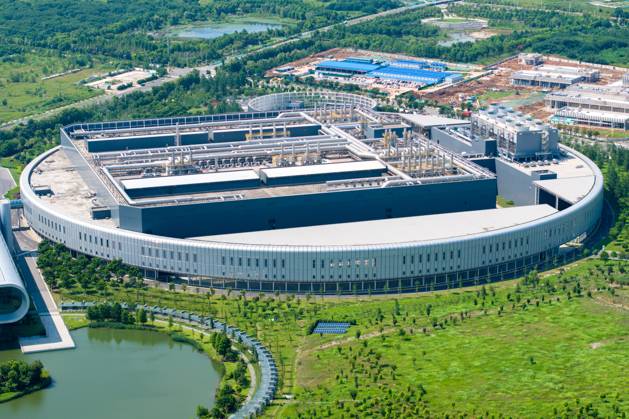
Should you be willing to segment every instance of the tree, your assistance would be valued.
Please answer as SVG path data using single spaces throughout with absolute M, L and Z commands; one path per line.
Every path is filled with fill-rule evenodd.
M 137 310 L 136 317 L 139 323 L 144 324 L 147 322 L 147 315 L 146 311 L 142 308 L 140 308 Z
M 351 396 L 352 400 L 356 400 L 357 394 L 357 390 L 354 388 L 353 388 L 349 390 L 350 398 Z
M 235 396 L 235 392 L 233 388 L 228 384 L 223 384 L 217 393 L 215 400 L 215 406 L 213 409 L 213 417 L 225 417 L 236 410 L 238 401 Z M 216 415 L 217 412 L 220 415 Z

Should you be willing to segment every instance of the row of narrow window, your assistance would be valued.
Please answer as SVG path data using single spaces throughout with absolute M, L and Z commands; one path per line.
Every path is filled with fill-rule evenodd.
M 141 255 L 145 256 L 147 253 L 149 257 L 153 257 L 160 258 L 160 250 L 142 246 L 141 249 Z M 178 261 L 190 262 L 190 255 L 188 252 L 184 252 L 178 251 L 176 256 Z M 162 249 L 162 253 L 161 258 L 166 259 L 175 260 L 175 251 Z M 192 262 L 197 264 L 198 258 L 197 254 L 192 254 Z
M 513 243 L 513 248 L 518 249 L 518 239 L 514 239 L 516 240 L 502 241 L 502 250 L 512 249 L 512 245 Z M 500 250 L 500 243 L 496 243 L 494 248 L 494 244 L 489 244 L 489 253 L 501 251 Z M 529 243 L 529 238 L 528 236 L 525 238 L 520 238 L 519 243 L 521 248 L 523 246 L 525 241 L 527 246 Z M 487 246 L 483 244 L 482 249 L 482 253 L 485 254 L 487 253 Z
M 79 240 L 80 240 L 98 245 L 102 247 L 110 248 L 110 240 L 108 239 L 99 238 L 95 236 L 90 235 L 79 232 Z M 116 250 L 116 242 L 112 240 L 111 243 L 111 248 Z M 117 244 L 119 251 L 122 251 L 122 245 L 120 241 Z
M 229 257 L 229 266 L 238 266 L 243 267 L 243 258 L 241 257 L 236 258 L 232 257 Z M 253 261 L 252 258 L 246 258 L 246 267 L 252 267 L 252 263 L 254 263 L 256 268 L 260 268 L 260 259 L 256 257 Z M 227 265 L 227 260 L 226 256 L 221 256 L 221 263 L 224 267 Z M 263 267 L 268 269 L 269 265 L 269 259 L 263 259 Z M 271 264 L 273 268 L 277 268 L 277 259 L 272 259 Z M 285 267 L 285 259 L 280 259 L 280 265 L 283 270 Z

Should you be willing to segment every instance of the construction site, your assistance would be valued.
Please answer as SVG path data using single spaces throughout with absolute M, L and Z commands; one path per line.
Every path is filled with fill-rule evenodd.
M 353 84 L 365 89 L 376 89 L 383 92 L 391 99 L 408 92 L 431 92 L 440 91 L 483 74 L 482 66 L 468 64 L 452 63 L 426 58 L 421 58 L 404 55 L 342 48 L 335 48 L 292 62 L 284 64 L 267 72 L 267 77 L 288 77 L 299 78 L 312 77 L 316 80 L 325 81 L 331 81 L 343 84 Z
M 618 84 L 627 70 L 623 68 L 579 62 L 558 57 L 535 54 L 521 54 L 486 67 L 485 72 L 479 77 L 447 88 L 432 92 L 419 91 L 415 93 L 419 97 L 432 100 L 458 108 L 468 104 L 476 109 L 494 103 L 504 103 L 511 107 L 531 115 L 536 118 L 545 120 L 555 113 L 545 105 L 544 98 L 547 93 L 581 83 L 588 83 L 594 86 L 604 86 Z M 549 83 L 552 81 L 563 81 L 568 80 L 564 83 Z M 545 83 L 543 77 L 548 77 L 549 82 Z

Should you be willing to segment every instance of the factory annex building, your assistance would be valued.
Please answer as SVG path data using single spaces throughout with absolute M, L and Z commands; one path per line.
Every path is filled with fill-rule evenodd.
M 34 231 L 81 254 L 117 260 L 142 268 L 148 277 L 161 278 L 179 277 L 206 286 L 268 291 L 311 292 L 381 292 L 390 289 L 426 290 L 457 286 L 518 275 L 554 258 L 566 243 L 582 240 L 597 227 L 603 203 L 602 173 L 589 159 L 559 144 L 556 130 L 508 109 L 497 108 L 475 115 L 471 122 L 434 117 L 376 112 L 372 99 L 344 93 L 281 93 L 253 99 L 246 113 L 80 124 L 63 127 L 60 146 L 39 156 L 26 167 L 20 180 L 25 214 Z M 515 207 L 497 208 L 497 193 L 517 203 Z

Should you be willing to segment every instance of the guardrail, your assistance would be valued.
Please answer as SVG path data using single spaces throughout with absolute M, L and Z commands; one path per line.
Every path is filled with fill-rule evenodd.
M 140 308 L 159 316 L 167 316 L 197 325 L 201 329 L 207 331 L 223 331 L 233 340 L 247 347 L 256 355 L 260 369 L 260 382 L 251 398 L 242 405 L 231 417 L 237 419 L 254 417 L 261 413 L 268 404 L 273 400 L 278 384 L 278 371 L 274 360 L 269 350 L 257 340 L 237 328 L 229 326 L 217 320 L 207 317 L 197 315 L 189 312 L 156 306 L 140 305 L 129 305 L 121 302 L 121 307 L 127 310 Z M 92 302 L 62 302 L 60 306 L 62 311 L 82 311 L 96 304 Z

